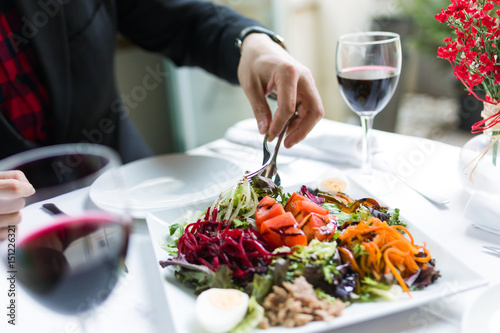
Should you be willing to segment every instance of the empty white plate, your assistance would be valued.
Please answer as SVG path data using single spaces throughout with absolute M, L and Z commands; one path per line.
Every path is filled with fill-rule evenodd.
M 136 218 L 144 218 L 147 212 L 190 204 L 215 197 L 228 187 L 234 184 L 244 175 L 242 169 L 234 163 L 224 159 L 206 156 L 179 154 L 167 154 L 135 161 L 124 165 L 120 168 L 126 181 L 128 196 L 128 203 L 132 216 Z M 121 202 L 117 200 L 116 189 L 109 188 L 106 172 L 92 184 L 89 194 L 91 199 L 99 208 L 109 211 L 113 211 L 120 207 Z

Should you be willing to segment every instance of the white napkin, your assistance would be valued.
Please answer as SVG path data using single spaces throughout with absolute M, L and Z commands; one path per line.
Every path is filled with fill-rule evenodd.
M 361 160 L 361 155 L 362 129 L 358 126 L 322 119 L 307 136 L 304 140 L 289 149 L 281 147 L 280 154 L 318 160 L 328 162 L 358 165 Z M 255 118 L 244 120 L 239 122 L 226 131 L 224 138 L 232 142 L 261 149 L 264 135 L 259 134 Z M 377 150 L 376 138 L 371 134 L 371 142 L 372 152 Z M 268 144 L 269 149 L 273 152 L 276 139 L 273 142 Z
M 464 215 L 464 219 L 475 227 L 495 234 L 500 235 L 500 195 L 495 195 L 489 194 L 483 191 L 476 191 L 469 200 L 465 208 Z

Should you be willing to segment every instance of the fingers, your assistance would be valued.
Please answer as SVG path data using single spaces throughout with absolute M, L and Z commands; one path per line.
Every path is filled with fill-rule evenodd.
M 9 233 L 9 228 L 12 228 L 12 226 L 19 224 L 21 220 L 21 215 L 20 211 L 15 213 L 3 215 L 0 215 L 0 241 L 5 240 L 7 237 Z
M 295 113 L 297 101 L 297 85 L 299 77 L 299 74 L 295 65 L 291 63 L 288 63 L 281 66 L 277 71 L 274 78 L 275 85 L 277 90 L 278 100 L 278 108 L 272 121 L 269 128 L 268 139 L 271 141 L 278 136 L 291 116 Z
M 288 148 L 301 141 L 324 115 L 324 111 L 319 94 L 316 88 L 310 71 L 304 66 L 294 59 L 281 47 L 264 34 L 250 34 L 244 41 L 238 69 L 238 79 L 252 106 L 261 134 L 268 132 L 268 140 L 271 141 L 278 136 L 297 109 L 299 117 L 293 121 L 288 131 L 284 144 Z M 270 91 L 277 91 L 278 107 L 273 117 L 265 96 Z
M 269 127 L 272 118 L 272 114 L 266 99 L 265 95 L 257 82 L 245 90 L 245 92 L 253 110 L 258 126 L 260 134 L 265 134 Z
M 35 190 L 21 171 L 16 170 L 6 171 L 0 172 L 0 241 L 6 238 L 8 231 L 7 226 L 17 225 L 21 220 L 21 214 L 19 211 L 24 207 L 25 203 L 24 197 L 27 197 L 35 193 Z
M 324 116 L 325 112 L 319 94 L 316 89 L 312 77 L 305 76 L 303 80 L 307 80 L 306 84 L 299 82 L 297 90 L 300 91 L 298 98 L 299 103 L 297 107 L 298 116 L 291 124 L 284 142 L 285 148 L 290 148 L 304 139 L 307 135 Z
M 284 127 L 286 123 L 297 109 L 299 114 L 298 118 L 293 121 L 288 130 L 284 143 L 286 148 L 290 148 L 294 145 L 303 140 L 314 127 L 320 119 L 324 118 L 324 111 L 320 96 L 316 88 L 314 80 L 310 71 L 305 67 L 298 63 L 290 63 L 289 65 L 283 66 L 274 79 L 278 92 L 278 108 L 269 128 L 269 134 L 268 138 L 271 142 L 278 135 Z
M 23 172 L 19 170 L 11 170 L 7 171 L 0 171 L 0 179 L 16 179 L 22 182 L 24 182 L 29 183 L 29 182 Z
M 16 212 L 11 214 L 0 215 L 0 228 L 5 228 L 8 226 L 16 225 L 20 223 L 21 221 L 21 214 L 20 212 Z
M 6 239 L 8 235 L 8 228 L 0 228 L 0 241 L 2 241 Z
M 0 202 L 0 215 L 7 214 L 11 214 L 16 212 L 20 210 L 24 207 L 25 203 L 25 202 L 24 198 L 16 198 L 12 199 L 1 199 Z
M 21 197 L 27 197 L 35 193 L 35 189 L 33 187 L 26 178 L 22 172 L 18 171 L 8 171 L 4 172 L 0 172 L 0 200 L 13 199 Z
M 307 135 L 314 127 L 321 118 L 318 118 L 310 116 L 300 116 L 301 114 L 305 114 L 309 115 L 310 113 L 300 106 L 299 109 L 299 117 L 294 120 L 294 126 L 290 128 L 284 141 L 284 145 L 286 148 L 290 148 L 304 139 Z
M 298 75 L 289 70 L 292 76 L 297 76 L 296 82 L 292 79 L 281 85 L 277 84 L 278 90 L 278 101 L 285 100 L 285 103 L 278 102 L 278 109 L 272 121 L 269 131 L 269 141 L 275 138 L 279 133 L 296 110 L 299 116 L 290 124 L 284 143 L 285 148 L 290 148 L 304 139 L 307 135 L 324 116 L 324 111 L 320 96 L 315 86 L 314 80 L 309 70 L 302 66 Z

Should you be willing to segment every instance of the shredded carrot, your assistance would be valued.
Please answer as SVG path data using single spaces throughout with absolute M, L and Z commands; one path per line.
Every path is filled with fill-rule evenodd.
M 378 273 L 378 264 L 379 258 L 377 257 L 376 246 L 377 245 L 373 245 L 373 242 L 363 242 L 360 244 L 362 244 L 367 251 L 368 251 L 369 255 L 367 258 L 368 261 L 368 257 L 370 262 L 373 269 Z
M 404 280 L 406 278 L 427 267 L 427 263 L 431 260 L 431 254 L 427 249 L 425 243 L 421 246 L 415 244 L 413 237 L 406 227 L 396 225 L 390 226 L 386 222 L 373 217 L 366 221 L 362 221 L 355 225 L 352 224 L 345 228 L 339 236 L 341 242 L 339 248 L 342 259 L 346 262 L 350 262 L 353 270 L 359 273 L 361 278 L 368 276 L 375 278 L 378 282 L 381 278 L 381 272 L 392 275 L 407 294 L 411 297 L 410 291 Z M 355 259 L 351 249 L 357 244 L 362 245 L 366 252 Z
M 408 287 L 404 281 L 400 274 L 396 269 L 391 262 L 389 258 L 389 254 L 392 252 L 397 251 L 399 250 L 392 248 L 388 249 L 384 252 L 384 260 L 386 264 L 389 268 L 400 285 L 407 294 L 411 297 Z
M 352 267 L 352 269 L 358 273 L 362 278 L 364 278 L 364 274 L 359 267 L 351 251 L 350 250 L 345 248 L 340 247 L 338 248 L 341 254 L 344 258 L 344 261 L 347 261 L 351 263 Z
M 425 263 L 429 261 L 431 258 L 431 256 L 427 249 L 425 247 L 421 247 L 421 248 L 426 255 L 426 257 L 415 257 L 415 260 L 421 263 Z

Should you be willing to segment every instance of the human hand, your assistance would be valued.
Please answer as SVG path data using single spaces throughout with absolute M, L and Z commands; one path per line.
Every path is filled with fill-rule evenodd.
M 268 140 L 272 141 L 278 135 L 297 109 L 298 116 L 290 125 L 284 144 L 287 149 L 303 140 L 316 124 L 325 115 L 321 99 L 315 85 L 311 72 L 265 34 L 254 33 L 247 36 L 242 43 L 240 62 L 238 68 L 238 75 L 239 81 L 252 107 L 261 134 L 268 132 Z M 278 107 L 273 118 L 265 96 L 273 91 L 277 93 Z
M 20 210 L 24 207 L 25 203 L 24 198 L 36 193 L 33 187 L 29 182 L 21 171 L 14 170 L 12 171 L 0 171 L 0 241 L 6 239 L 8 232 L 8 226 L 16 225 L 20 222 L 21 218 Z

